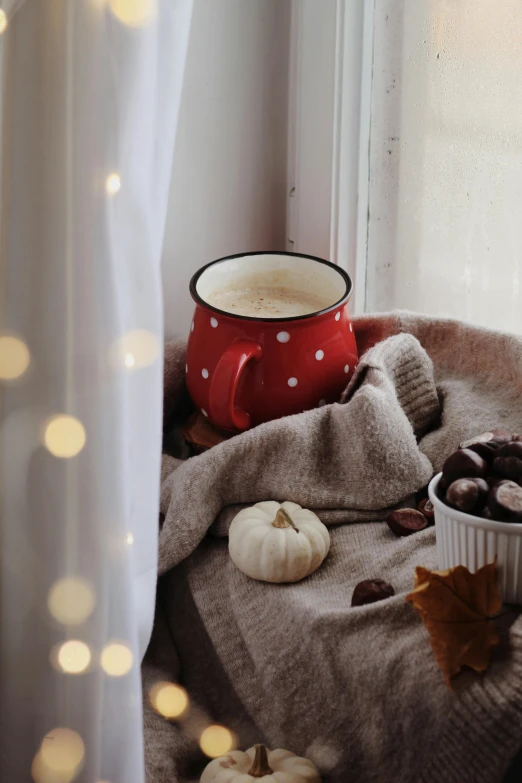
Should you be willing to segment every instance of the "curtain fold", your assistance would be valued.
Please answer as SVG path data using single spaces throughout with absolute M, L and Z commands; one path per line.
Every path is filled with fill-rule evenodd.
M 49 783 L 77 780 L 140 783 L 144 780 L 139 665 L 150 635 L 154 612 L 162 413 L 162 309 L 160 261 L 177 118 L 193 0 L 28 0 L 2 4 L 0 47 L 1 100 L 0 199 L 0 779 Z

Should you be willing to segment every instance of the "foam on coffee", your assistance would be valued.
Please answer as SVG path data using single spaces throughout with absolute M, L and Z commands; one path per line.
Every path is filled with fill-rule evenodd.
M 309 314 L 325 309 L 334 303 L 330 297 L 311 291 L 303 291 L 284 286 L 257 285 L 245 285 L 240 288 L 230 288 L 214 291 L 207 296 L 207 301 L 213 306 L 221 310 L 243 316 L 274 319 L 292 317 Z

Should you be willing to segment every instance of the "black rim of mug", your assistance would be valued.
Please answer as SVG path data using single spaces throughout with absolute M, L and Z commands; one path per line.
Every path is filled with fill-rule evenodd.
M 241 253 L 230 255 L 211 261 L 199 269 L 191 278 L 189 288 L 191 296 L 196 303 L 214 312 L 227 317 L 242 320 L 270 323 L 292 322 L 310 319 L 330 312 L 349 301 L 353 290 L 352 280 L 346 271 L 337 265 L 324 259 L 308 254 L 285 251 L 253 251 L 245 253 Z M 291 257 L 297 259 L 308 259 L 332 268 L 343 278 L 346 286 L 345 294 L 337 301 L 325 309 L 302 315 L 277 318 L 265 318 L 253 316 L 245 316 L 216 308 L 201 297 L 197 291 L 197 284 L 199 279 L 206 270 L 213 266 L 230 260 L 264 255 L 269 255 Z

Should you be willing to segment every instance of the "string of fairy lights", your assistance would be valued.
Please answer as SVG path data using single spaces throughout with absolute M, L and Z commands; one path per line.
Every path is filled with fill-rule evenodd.
M 68 575 L 53 583 L 47 592 L 47 606 L 50 616 L 62 626 L 79 628 L 77 637 L 58 643 L 50 650 L 49 661 L 54 669 L 68 676 L 81 676 L 98 666 L 108 677 L 125 677 L 136 663 L 131 647 L 123 640 L 110 640 L 97 653 L 81 637 L 81 627 L 96 609 L 95 589 L 86 579 Z M 157 714 L 170 721 L 179 721 L 183 729 L 198 741 L 202 752 L 211 758 L 216 758 L 236 747 L 236 736 L 226 727 L 212 723 L 199 709 L 193 710 L 186 690 L 176 683 L 160 681 L 152 687 L 149 694 L 150 703 Z M 72 783 L 83 767 L 86 749 L 84 741 L 77 731 L 61 726 L 47 732 L 32 761 L 31 774 L 35 783 Z M 82 421 L 70 412 L 55 412 L 42 422 L 39 441 L 57 459 L 74 459 L 88 445 L 88 433 Z M 143 328 L 125 333 L 110 349 L 109 362 L 113 368 L 133 372 L 151 365 L 158 359 L 161 347 L 157 336 Z M 31 349 L 20 335 L 0 332 L 0 381 L 7 384 L 20 382 L 31 375 Z M 85 0 L 98 12 L 108 12 L 123 25 L 136 28 L 150 24 L 156 16 L 158 0 Z M 109 198 L 117 197 L 122 188 L 121 174 L 112 170 L 105 178 L 105 191 Z M 11 20 L 5 10 L 0 9 L 0 36 L 5 33 Z M 128 532 L 123 540 L 128 547 L 134 543 L 133 532 Z M 95 783 L 111 783 L 105 779 Z

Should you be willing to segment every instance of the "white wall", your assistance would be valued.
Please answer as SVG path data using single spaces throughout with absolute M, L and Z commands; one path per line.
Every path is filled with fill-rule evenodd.
M 293 0 L 292 33 L 291 90 L 289 107 L 291 114 L 288 169 L 290 185 L 296 189 L 289 205 L 289 216 L 287 234 L 287 249 L 330 259 L 332 192 L 332 166 L 334 151 L 334 108 L 336 23 L 337 0 Z
M 254 250 L 285 248 L 287 109 L 290 8 L 290 0 L 194 0 L 194 11 L 173 168 L 163 259 L 163 274 L 166 339 L 187 334 L 193 308 L 188 289 L 189 278 L 203 263 L 230 253 Z

